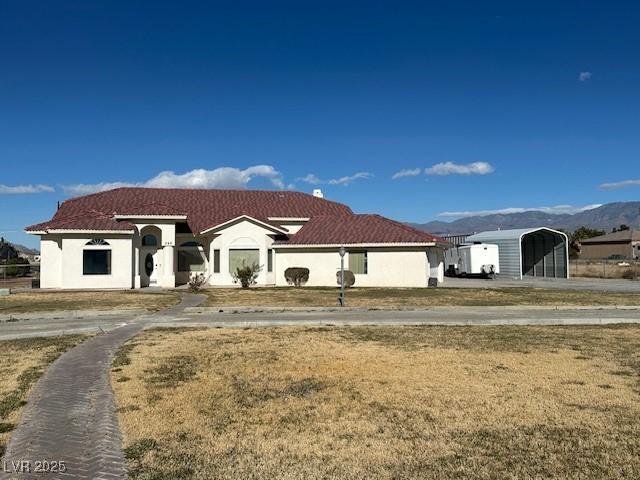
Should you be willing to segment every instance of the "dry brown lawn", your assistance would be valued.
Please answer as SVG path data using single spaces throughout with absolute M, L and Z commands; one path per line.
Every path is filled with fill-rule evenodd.
M 157 311 L 179 303 L 179 296 L 176 292 L 158 293 L 143 293 L 123 291 L 94 291 L 72 292 L 41 292 L 24 292 L 12 294 L 8 296 L 0 296 L 0 314 L 11 314 L 48 311 L 75 310 L 99 310 L 122 309 L 146 309 L 150 311 Z
M 600 278 L 604 278 L 627 279 L 631 280 L 640 278 L 640 263 L 634 261 L 628 266 L 619 266 L 620 261 L 590 261 L 583 260 L 570 264 L 570 274 L 575 277 Z
M 130 341 L 116 357 L 112 376 L 132 479 L 503 479 L 603 479 L 640 478 L 640 326 L 611 326 L 607 327 L 384 327 L 151 330 Z
M 58 356 L 81 341 L 85 336 L 76 335 L 70 336 L 0 341 L 0 457 L 2 457 L 11 432 L 19 421 L 22 408 L 33 386 L 49 364 L 53 362 Z
M 576 291 L 513 287 L 515 288 L 439 288 L 435 289 L 419 288 L 353 288 L 346 291 L 346 305 L 352 307 L 380 308 L 397 307 L 474 306 L 547 305 L 579 306 L 584 305 L 640 305 L 640 294 L 610 293 L 587 291 Z M 306 287 L 302 288 L 284 287 L 275 288 L 220 288 L 208 289 L 203 292 L 207 297 L 204 306 L 258 306 L 281 307 L 329 307 L 338 305 L 339 290 L 335 288 L 322 288 Z

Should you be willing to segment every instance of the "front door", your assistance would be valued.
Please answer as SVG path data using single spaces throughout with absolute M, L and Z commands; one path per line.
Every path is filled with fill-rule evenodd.
M 160 261 L 162 250 L 155 249 L 150 251 L 145 252 L 143 259 L 143 274 L 147 281 L 145 283 L 148 285 L 157 285 L 159 272 L 161 269 L 161 263 Z

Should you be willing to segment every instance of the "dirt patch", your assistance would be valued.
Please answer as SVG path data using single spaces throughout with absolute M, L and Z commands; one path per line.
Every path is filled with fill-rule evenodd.
M 143 293 L 123 291 L 93 291 L 91 292 L 23 292 L 0 297 L 0 314 L 14 314 L 35 312 L 73 310 L 100 310 L 123 309 L 145 309 L 149 311 L 158 311 L 177 304 L 181 300 L 176 292 L 156 293 Z
M 221 329 L 172 332 L 168 329 L 147 331 L 136 338 L 137 347 L 129 353 L 131 362 L 111 377 L 128 376 L 130 381 L 113 384 L 133 478 L 326 479 L 499 478 L 638 478 L 640 467 L 640 326 L 610 326 L 604 327 L 402 327 Z M 176 366 L 178 380 L 168 370 Z

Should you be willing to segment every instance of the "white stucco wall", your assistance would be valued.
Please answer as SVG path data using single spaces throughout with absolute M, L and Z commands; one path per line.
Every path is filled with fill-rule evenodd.
M 132 236 L 118 235 L 91 236 L 83 234 L 66 234 L 62 236 L 54 235 L 43 235 L 41 239 L 41 252 L 42 256 L 41 271 L 41 288 L 83 289 L 88 288 L 132 288 L 133 255 Z M 92 248 L 85 245 L 94 238 L 102 238 L 109 243 L 109 248 L 111 252 L 111 273 L 107 275 L 83 275 L 83 250 Z
M 41 259 L 40 284 L 41 288 L 62 288 L 62 269 L 61 265 L 62 259 L 62 238 L 58 235 L 42 235 L 40 243 Z
M 425 249 L 395 248 L 367 248 L 368 274 L 356 274 L 355 287 L 426 287 L 429 276 L 432 272 Z M 337 249 L 321 249 L 277 248 L 275 265 L 276 285 L 281 286 L 287 285 L 283 272 L 290 267 L 305 267 L 310 269 L 309 281 L 306 286 L 337 286 L 336 274 L 340 269 L 340 258 Z M 442 264 L 434 266 L 436 275 L 444 270 Z M 348 252 L 345 256 L 345 269 L 348 269 Z
M 267 252 L 273 243 L 272 232 L 248 220 L 243 220 L 215 233 L 212 237 L 209 248 L 209 267 L 210 285 L 217 286 L 231 286 L 236 285 L 229 271 L 229 249 L 259 249 L 259 264 L 263 267 L 256 281 L 258 285 L 273 285 L 275 281 L 274 272 L 267 272 Z M 213 252 L 216 248 L 220 250 L 220 273 L 213 273 Z

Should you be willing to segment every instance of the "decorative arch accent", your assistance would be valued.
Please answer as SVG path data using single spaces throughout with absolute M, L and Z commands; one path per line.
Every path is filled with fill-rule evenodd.
M 110 244 L 103 239 L 99 238 L 95 238 L 86 243 L 87 246 L 109 246 Z

